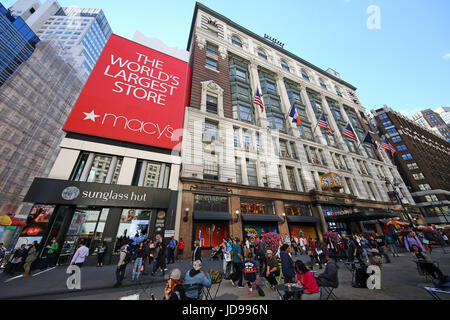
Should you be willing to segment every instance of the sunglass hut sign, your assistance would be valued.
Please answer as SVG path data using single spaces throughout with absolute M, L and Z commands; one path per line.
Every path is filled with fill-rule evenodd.
M 183 61 L 117 36 L 112 35 L 78 100 L 64 128 L 65 131 L 85 134 L 154 146 L 166 149 L 179 149 L 180 135 L 176 131 L 183 128 L 184 110 L 188 96 L 188 90 L 190 78 L 190 70 L 188 64 Z
M 137 193 L 133 192 L 129 193 L 115 192 L 117 191 L 112 190 L 104 192 L 96 191 L 81 190 L 77 187 L 68 187 L 63 190 L 61 195 L 64 200 L 68 201 L 72 201 L 77 199 L 90 200 L 99 200 L 104 202 L 113 201 L 128 201 L 147 202 L 147 193 Z

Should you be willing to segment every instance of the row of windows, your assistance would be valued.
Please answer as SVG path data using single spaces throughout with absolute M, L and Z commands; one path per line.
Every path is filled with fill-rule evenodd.
M 117 184 L 121 170 L 123 161 L 123 157 L 116 157 L 108 155 L 83 152 L 79 157 L 70 177 L 70 181 L 79 181 L 96 183 Z M 132 182 L 133 186 L 149 187 L 154 188 L 168 188 L 171 168 L 170 164 L 161 163 L 143 160 L 138 160 L 135 169 Z

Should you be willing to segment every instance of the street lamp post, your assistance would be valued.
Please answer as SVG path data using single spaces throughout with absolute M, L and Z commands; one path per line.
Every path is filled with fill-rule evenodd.
M 407 209 L 406 209 L 402 200 L 396 188 L 398 185 L 399 184 L 395 182 L 395 177 L 394 179 L 394 183 L 393 183 L 386 177 L 385 181 L 387 185 L 391 185 L 393 189 L 393 193 L 401 205 L 404 214 L 408 220 L 413 229 L 415 229 L 415 226 L 408 213 Z

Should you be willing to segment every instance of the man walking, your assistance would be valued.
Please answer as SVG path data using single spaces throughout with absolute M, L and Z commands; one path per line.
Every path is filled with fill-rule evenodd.
M 201 252 L 200 243 L 199 241 L 195 241 L 194 244 L 194 249 L 191 260 L 191 265 L 196 261 L 202 261 L 201 256 Z
M 80 268 L 81 268 L 85 261 L 86 257 L 90 256 L 89 255 L 89 250 L 85 245 L 85 241 L 83 240 L 81 240 L 79 244 L 79 247 L 76 252 L 71 261 L 70 266 L 72 265 L 76 265 Z
M 56 255 L 56 253 L 59 247 L 59 245 L 55 238 L 54 237 L 51 241 L 51 244 L 46 247 L 48 249 L 46 258 L 45 263 L 44 269 L 46 269 L 53 266 L 56 263 L 54 262 Z
M 377 244 L 377 248 L 381 255 L 385 257 L 386 261 L 386 263 L 390 263 L 391 262 L 388 254 L 385 252 L 386 240 L 384 235 L 377 233 L 376 236 L 377 234 L 376 240 L 375 238 Z
M 113 286 L 116 288 L 122 285 L 122 282 L 125 276 L 126 267 L 127 263 L 125 259 L 126 259 L 126 246 L 122 246 L 120 250 L 120 256 L 116 271 L 116 284 Z
M 177 246 L 177 240 L 172 236 L 168 246 L 168 264 L 172 264 L 175 262 L 174 257 L 174 253 Z
M 176 251 L 176 256 L 175 260 L 178 260 L 180 256 L 182 257 L 184 249 L 184 242 L 182 238 L 180 238 L 180 240 L 178 244 L 177 253 Z
M 244 288 L 243 285 L 243 259 L 244 253 L 241 244 L 242 243 L 240 239 L 236 239 L 236 243 L 233 247 L 232 251 L 233 253 L 233 265 L 234 271 L 233 276 L 231 282 L 233 286 L 237 286 L 236 285 L 240 288 Z M 235 283 L 238 282 L 238 284 Z

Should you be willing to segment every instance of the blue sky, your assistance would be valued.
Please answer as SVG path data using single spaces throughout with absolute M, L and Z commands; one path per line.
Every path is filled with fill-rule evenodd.
M 357 93 L 364 107 L 369 111 L 385 104 L 409 116 L 420 110 L 450 105 L 450 1 L 446 0 L 269 0 L 203 0 L 202 3 L 244 27 L 262 36 L 266 33 L 286 44 L 284 48 L 323 69 L 330 67 L 341 73 L 343 79 L 358 88 Z M 131 39 L 135 31 L 139 30 L 148 36 L 160 39 L 170 46 L 186 47 L 195 1 L 189 0 L 129 0 L 125 1 L 97 0 L 59 0 L 62 6 L 97 7 L 104 9 L 114 33 Z M 368 6 L 379 6 L 381 17 L 380 29 L 369 29 L 366 24 L 370 16 L 367 12 Z M 7 8 L 16 1 L 2 1 Z

